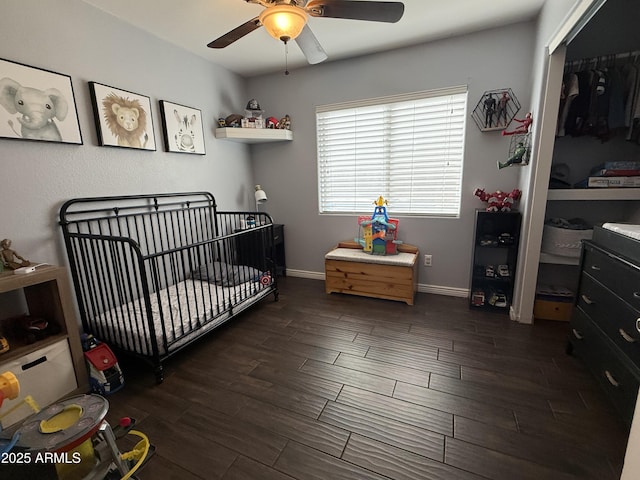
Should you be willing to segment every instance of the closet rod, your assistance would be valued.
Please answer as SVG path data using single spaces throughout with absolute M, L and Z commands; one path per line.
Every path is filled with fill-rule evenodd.
M 581 64 L 588 65 L 595 62 L 596 63 L 601 61 L 605 62 L 611 60 L 633 59 L 636 60 L 640 57 L 640 50 L 636 50 L 636 51 L 620 53 L 616 54 L 604 55 L 594 57 L 575 60 L 565 62 L 565 67 L 580 65 Z

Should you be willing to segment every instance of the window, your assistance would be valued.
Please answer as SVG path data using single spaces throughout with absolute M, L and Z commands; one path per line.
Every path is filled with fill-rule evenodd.
M 319 194 L 320 213 L 335 213 L 346 214 L 369 213 L 372 209 L 372 202 L 381 195 L 387 199 L 394 216 L 434 216 L 459 217 L 460 206 L 467 96 L 466 86 L 446 89 L 317 107 L 316 112 Z

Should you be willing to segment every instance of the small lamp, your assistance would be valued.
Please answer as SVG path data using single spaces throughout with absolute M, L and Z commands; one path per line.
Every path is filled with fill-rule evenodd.
M 259 211 L 259 204 L 265 203 L 267 200 L 267 196 L 264 190 L 262 189 L 261 185 L 257 184 L 259 185 L 255 185 L 255 191 L 256 211 Z
M 259 16 L 259 21 L 265 28 L 272 37 L 285 43 L 296 38 L 302 31 L 307 21 L 307 13 L 301 8 L 286 4 L 282 4 L 266 8 Z

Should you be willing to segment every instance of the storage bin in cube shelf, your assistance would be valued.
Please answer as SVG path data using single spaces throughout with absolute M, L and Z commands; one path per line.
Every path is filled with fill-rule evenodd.
M 550 225 L 544 225 L 541 251 L 545 253 L 562 256 L 578 258 L 580 255 L 582 240 L 588 240 L 592 238 L 593 233 L 593 229 L 574 229 L 562 228 Z

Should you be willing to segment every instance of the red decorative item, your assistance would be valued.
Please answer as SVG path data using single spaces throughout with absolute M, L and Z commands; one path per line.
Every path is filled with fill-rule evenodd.
M 279 121 L 278 119 L 272 116 L 270 117 L 268 117 L 266 121 L 266 128 L 271 129 L 276 129 Z
M 267 286 L 271 284 L 272 282 L 272 280 L 270 272 L 265 272 L 260 276 L 259 281 L 262 285 Z
M 517 127 L 511 131 L 507 131 L 505 130 L 501 132 L 503 136 L 509 135 L 520 134 L 524 134 L 528 133 L 529 127 L 533 121 L 531 112 L 528 112 L 523 120 L 515 118 L 513 120 L 522 124 Z
M 499 190 L 492 193 L 487 193 L 482 189 L 479 188 L 474 191 L 474 195 L 478 196 L 480 199 L 488 204 L 486 211 L 491 212 L 495 212 L 499 211 L 506 212 L 510 212 L 515 202 L 521 197 L 521 192 L 519 189 L 515 189 L 509 193 L 503 192 Z

